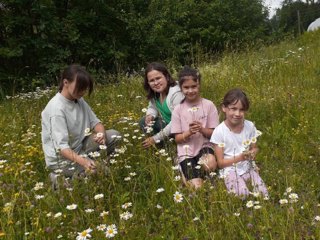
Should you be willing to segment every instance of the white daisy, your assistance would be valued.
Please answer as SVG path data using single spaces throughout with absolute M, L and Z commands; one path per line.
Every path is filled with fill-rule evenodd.
M 100 213 L 100 217 L 104 217 L 108 215 L 109 215 L 109 211 L 104 211 Z
M 125 212 L 120 214 L 120 219 L 127 220 L 128 220 L 133 217 L 133 214 L 127 211 Z
M 106 228 L 107 227 L 106 224 L 101 224 L 99 225 L 95 228 L 99 231 L 104 231 Z
M 108 226 L 107 226 L 105 234 L 107 235 L 104 235 L 108 238 L 113 238 L 118 232 L 117 233 L 117 228 L 115 224 L 113 224 Z
M 77 206 L 76 204 L 70 204 L 72 205 L 67 205 L 66 209 L 67 208 L 69 210 L 74 210 L 78 207 Z
M 99 145 L 99 148 L 102 150 L 106 150 L 107 148 L 107 146 L 105 145 Z
M 97 136 L 99 138 L 104 136 L 105 135 L 101 132 L 99 132 L 96 134 L 96 138 Z
M 94 212 L 94 209 L 85 209 L 86 214 L 87 213 L 91 213 Z
M 84 135 L 87 136 L 91 135 L 91 131 L 90 128 L 86 128 L 84 132 Z
M 122 205 L 123 210 L 124 209 L 126 209 L 132 206 L 132 203 L 130 202 L 128 202 Z
M 174 181 L 180 181 L 181 177 L 178 175 L 174 177 Z
M 89 238 L 91 238 L 90 232 L 92 232 L 92 229 L 89 228 L 81 232 L 78 232 L 78 237 L 77 235 L 76 240 L 85 240 Z
M 289 203 L 288 202 L 288 200 L 286 199 L 280 199 L 279 202 L 281 205 Z
M 183 200 L 183 196 L 180 192 L 176 191 L 173 196 L 175 202 L 177 203 L 181 203 Z
M 104 197 L 104 194 L 98 194 L 94 196 L 95 201 L 96 200 L 100 199 Z
M 225 147 L 225 143 L 219 143 L 218 146 L 219 147 L 221 148 Z
M 249 200 L 251 201 L 249 201 L 246 203 L 246 207 L 249 208 L 253 207 L 254 205 L 253 201 Z
M 164 188 L 160 188 L 155 191 L 158 193 L 160 193 L 165 191 Z
M 38 200 L 42 199 L 43 197 L 44 199 L 44 195 L 35 195 L 35 199 Z
M 62 216 L 62 214 L 63 213 L 59 212 L 57 213 L 52 217 L 57 218 L 58 218 Z
M 44 188 L 44 183 L 42 182 L 37 182 L 34 188 L 32 189 L 35 191 L 37 191 Z

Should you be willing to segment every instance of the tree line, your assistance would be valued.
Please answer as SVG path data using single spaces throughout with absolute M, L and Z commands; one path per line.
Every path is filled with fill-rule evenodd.
M 45 86 L 55 84 L 61 68 L 70 63 L 78 63 L 84 65 L 92 72 L 102 75 L 110 73 L 121 73 L 140 68 L 150 61 L 170 61 L 176 64 L 192 64 L 205 54 L 212 55 L 220 53 L 226 50 L 237 50 L 262 43 L 269 43 L 278 39 L 286 29 L 278 24 L 275 32 L 275 23 L 268 18 L 268 10 L 261 0 L 155 0 L 13 0 L 3 0 L 0 4 L 0 98 L 8 94 L 13 94 L 17 91 L 32 89 L 38 86 Z M 295 2 L 287 1 L 289 5 Z M 313 1 L 313 5 L 320 5 Z M 303 3 L 309 5 L 312 3 Z

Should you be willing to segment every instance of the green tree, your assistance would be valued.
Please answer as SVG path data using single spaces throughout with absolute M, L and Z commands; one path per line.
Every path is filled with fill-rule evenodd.
M 310 1 L 304 2 L 300 0 L 296 1 L 290 0 L 286 0 L 282 3 L 282 7 L 279 9 L 274 17 L 279 23 L 279 27 L 283 32 L 287 33 L 291 33 L 295 36 L 299 34 L 300 29 L 300 33 L 306 31 L 310 23 L 319 17 L 320 11 L 320 2 Z
M 151 61 L 170 61 L 176 64 L 194 64 L 195 52 L 207 53 L 220 52 L 227 48 L 238 49 L 261 40 L 266 40 L 271 33 L 267 16 L 267 11 L 260 0 L 182 0 L 97 0 L 3 0 L 0 6 L 0 79 L 2 96 L 6 93 L 13 93 L 17 90 L 32 88 L 36 86 L 55 84 L 61 68 L 69 63 L 79 63 L 86 66 L 92 70 L 103 73 L 108 72 L 113 73 L 123 71 L 129 67 L 134 68 L 140 67 Z

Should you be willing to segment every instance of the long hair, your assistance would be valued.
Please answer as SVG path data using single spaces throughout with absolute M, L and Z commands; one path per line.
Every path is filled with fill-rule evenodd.
M 161 63 L 157 62 L 153 62 L 148 64 L 145 70 L 144 77 L 144 82 L 143 86 L 147 93 L 147 99 L 150 100 L 154 98 L 158 98 L 159 97 L 159 93 L 155 93 L 151 88 L 148 82 L 148 80 L 147 76 L 149 72 L 155 70 L 161 72 L 165 77 L 167 81 L 167 87 L 165 90 L 166 94 L 168 94 L 169 90 L 169 88 L 176 85 L 176 83 L 173 79 L 167 68 Z

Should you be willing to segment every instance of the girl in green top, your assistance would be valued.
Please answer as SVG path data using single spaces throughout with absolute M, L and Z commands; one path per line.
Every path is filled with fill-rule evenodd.
M 146 132 L 152 131 L 153 136 L 146 138 L 142 143 L 144 148 L 147 148 L 163 140 L 170 135 L 171 125 L 171 113 L 176 105 L 177 105 L 184 99 L 184 95 L 182 93 L 178 84 L 174 81 L 166 67 L 162 64 L 157 62 L 152 63 L 148 64 L 145 70 L 144 81 L 144 89 L 146 90 L 149 103 L 146 114 L 139 122 L 140 127 Z

